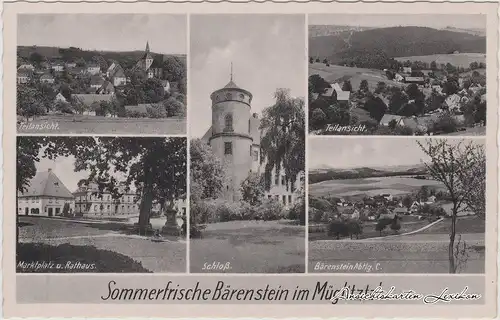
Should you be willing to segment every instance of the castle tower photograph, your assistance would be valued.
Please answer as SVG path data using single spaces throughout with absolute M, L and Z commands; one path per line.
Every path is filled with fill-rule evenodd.
M 305 108 L 307 55 L 305 49 L 304 17 L 299 15 L 192 15 L 190 19 L 190 128 L 188 133 L 190 137 L 190 271 L 194 273 L 216 272 L 235 273 L 296 273 L 305 271 L 305 216 L 304 183 L 305 161 Z

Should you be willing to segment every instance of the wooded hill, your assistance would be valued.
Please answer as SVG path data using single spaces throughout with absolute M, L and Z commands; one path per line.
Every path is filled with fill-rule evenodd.
M 312 37 L 309 38 L 309 55 L 314 58 L 327 59 L 334 64 L 347 64 L 351 61 L 362 60 L 364 56 L 376 54 L 389 58 L 438 54 L 448 54 L 456 52 L 481 53 L 486 53 L 486 37 L 463 32 L 459 32 L 422 27 L 390 27 L 357 31 L 347 31 L 332 35 Z

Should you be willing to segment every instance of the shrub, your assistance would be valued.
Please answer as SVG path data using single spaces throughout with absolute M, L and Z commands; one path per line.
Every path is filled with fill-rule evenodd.
M 341 236 L 348 236 L 349 234 L 349 229 L 346 223 L 346 222 L 339 220 L 335 220 L 331 222 L 330 222 L 328 226 L 328 230 L 327 232 L 328 236 L 333 237 L 335 235 L 336 239 L 340 239 Z
M 280 202 L 273 199 L 265 199 L 267 200 L 263 201 L 261 205 L 259 205 L 258 210 L 258 214 L 261 219 L 265 221 L 277 220 L 283 218 L 285 213 L 284 209 Z
M 182 117 L 185 116 L 186 112 L 186 108 L 184 104 L 178 100 L 173 97 L 168 98 L 163 104 L 164 107 L 166 111 L 168 117 L 178 116 Z
M 392 230 L 396 233 L 398 233 L 401 228 L 401 223 L 400 225 L 399 219 L 394 219 L 391 224 L 390 226 L 391 230 Z
M 361 221 L 357 220 L 349 220 L 347 224 L 348 229 L 351 239 L 354 234 L 356 237 L 356 239 L 358 239 L 360 234 L 362 234 L 363 230 L 362 224 Z
M 323 215 L 323 211 L 321 211 L 313 207 L 309 207 L 308 213 L 308 217 L 309 223 L 313 222 L 317 223 L 321 222 Z
M 147 109 L 148 117 L 153 118 L 165 118 L 167 117 L 167 113 L 164 106 L 160 104 L 156 104 L 148 106 L 147 105 Z
M 451 114 L 447 112 L 448 113 L 444 113 L 433 123 L 432 128 L 433 131 L 436 132 L 452 133 L 457 131 L 458 129 L 458 124 L 456 120 Z
M 299 220 L 300 225 L 305 225 L 306 221 L 305 216 L 305 201 L 301 200 L 303 201 L 299 201 L 296 203 L 294 205 L 289 211 L 288 215 L 288 219 L 293 220 Z

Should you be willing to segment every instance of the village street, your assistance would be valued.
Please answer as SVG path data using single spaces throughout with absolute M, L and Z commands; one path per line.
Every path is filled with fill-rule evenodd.
M 40 243 L 56 247 L 63 244 L 68 244 L 74 246 L 82 246 L 86 248 L 94 248 L 100 252 L 108 250 L 117 254 L 126 256 L 142 264 L 142 267 L 152 272 L 168 272 L 175 273 L 186 272 L 186 244 L 184 240 L 179 240 L 175 238 L 167 239 L 163 242 L 153 242 L 150 238 L 128 233 L 124 227 L 134 223 L 134 219 L 122 222 L 100 221 L 74 221 L 55 218 L 27 217 L 19 216 L 19 244 L 34 243 Z M 164 224 L 164 220 L 160 221 L 152 220 L 153 227 L 157 228 Z M 48 261 L 55 258 L 51 256 L 43 257 Z M 127 272 L 127 270 L 116 270 L 116 272 Z M 113 261 L 105 262 L 112 265 Z M 25 259 L 31 257 L 21 257 Z

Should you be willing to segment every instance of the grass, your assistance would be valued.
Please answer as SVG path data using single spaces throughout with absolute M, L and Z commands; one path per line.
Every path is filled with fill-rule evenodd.
M 77 116 L 77 121 L 73 121 L 73 116 L 44 116 L 28 122 L 34 126 L 47 126 L 30 129 L 24 127 L 18 126 L 18 132 L 23 133 L 49 133 L 96 134 L 186 134 L 186 118 L 166 118 L 160 119 L 138 118 L 111 118 L 95 116 Z M 55 130 L 52 125 L 56 126 Z
M 437 65 L 450 63 L 456 67 L 469 67 L 470 63 L 475 62 L 481 62 L 486 63 L 486 55 L 481 53 L 459 53 L 457 54 L 441 54 L 421 56 L 399 57 L 395 59 L 399 61 L 419 61 L 426 62 L 430 64 L 432 61 L 436 61 Z
M 377 86 L 378 82 L 384 82 L 388 85 L 399 86 L 400 88 L 404 84 L 390 80 L 389 81 L 382 70 L 360 68 L 356 68 L 334 65 L 327 66 L 322 63 L 314 63 L 309 65 L 309 76 L 317 74 L 330 83 L 337 82 L 341 83 L 345 80 L 350 80 L 354 90 L 357 90 L 362 80 L 367 80 L 370 90 L 373 91 Z
M 108 250 L 104 250 L 91 246 L 78 246 L 67 244 L 63 244 L 56 246 L 40 243 L 22 243 L 17 245 L 17 272 L 30 273 L 62 273 L 85 272 L 122 273 L 126 272 L 131 273 L 137 272 L 146 273 L 151 271 L 144 268 L 142 264 L 125 255 Z M 54 268 L 42 268 L 38 269 L 30 268 L 21 268 L 20 262 L 30 263 L 31 262 L 53 262 Z M 89 268 L 84 268 L 76 270 L 66 267 L 68 262 L 74 264 L 78 262 L 89 266 Z
M 231 269 L 217 272 L 238 273 L 276 273 L 305 272 L 305 226 L 293 226 L 286 221 L 233 221 L 229 222 L 208 224 L 202 234 L 202 239 L 190 239 L 190 257 L 191 272 L 211 272 L 203 269 L 204 265 L 216 262 L 224 264 L 230 262 Z
M 458 217 L 456 225 L 456 234 L 473 233 L 485 233 L 485 220 L 479 217 L 473 216 L 471 217 Z M 428 234 L 449 234 L 451 226 L 451 219 L 446 219 L 441 222 L 436 224 L 425 230 L 421 233 Z

